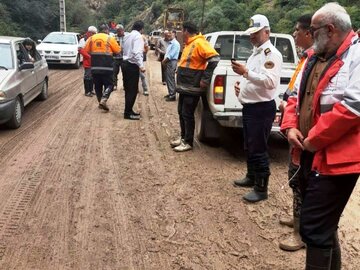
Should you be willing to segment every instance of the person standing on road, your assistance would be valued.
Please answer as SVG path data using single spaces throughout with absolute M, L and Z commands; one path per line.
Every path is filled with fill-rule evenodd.
M 169 37 L 168 38 L 169 42 L 164 59 L 162 62 L 162 65 L 166 66 L 166 82 L 168 91 L 168 95 L 165 96 L 165 101 L 176 101 L 175 78 L 175 73 L 177 65 L 179 55 L 180 51 L 180 46 L 179 42 L 175 39 L 175 34 L 171 32 L 167 32 L 169 33 Z
M 86 41 L 93 35 L 97 33 L 97 28 L 94 26 L 89 26 L 87 31 L 85 35 L 79 42 L 79 52 L 83 57 L 83 61 L 84 75 L 83 79 L 84 83 L 85 96 L 90 97 L 92 97 L 94 93 L 93 92 L 94 87 L 93 80 L 91 72 L 91 57 L 89 53 L 85 50 Z
M 293 99 L 286 107 L 281 130 L 286 133 L 289 142 L 293 147 L 292 156 L 293 160 L 300 160 L 299 182 L 303 199 L 300 218 L 300 234 L 307 247 L 306 256 L 306 270 L 325 269 L 341 269 L 341 252 L 337 232 L 339 220 L 358 179 L 360 170 L 360 41 L 358 36 L 352 29 L 350 17 L 344 8 L 336 3 L 327 3 L 314 13 L 312 18 L 310 30 L 314 40 L 314 55 L 309 55 L 303 71 L 298 97 Z
M 156 46 L 156 50 L 158 54 L 158 57 L 159 61 L 163 61 L 166 51 L 167 47 L 169 43 L 170 32 L 167 30 L 165 30 L 163 34 L 164 34 L 164 37 L 159 39 Z M 162 84 L 165 85 L 166 85 L 166 75 L 165 77 L 166 71 L 166 66 L 162 65 L 161 66 L 161 67 Z
M 133 111 L 133 107 L 138 93 L 139 72 L 145 73 L 145 69 L 143 61 L 144 41 L 142 35 L 144 27 L 144 23 L 141 21 L 136 21 L 133 26 L 131 33 L 130 33 L 124 37 L 123 56 L 123 63 L 122 67 L 123 77 L 123 81 L 125 93 L 125 100 L 124 119 L 133 120 L 140 120 L 140 114 Z
M 142 72 L 140 72 L 140 77 L 143 90 L 143 94 L 144 96 L 148 96 L 149 95 L 148 86 L 146 78 L 146 74 Z M 143 33 L 142 36 L 144 43 L 143 58 L 144 66 L 147 59 L 147 53 L 149 50 L 149 44 L 148 40 Z
M 178 65 L 177 80 L 176 90 L 179 94 L 178 111 L 180 121 L 181 135 L 178 139 L 173 140 L 170 144 L 176 152 L 182 152 L 190 150 L 193 148 L 194 133 L 195 125 L 194 113 L 200 98 L 206 94 L 206 90 L 209 86 L 213 72 L 217 65 L 220 59 L 219 55 L 202 34 L 198 34 L 198 29 L 196 25 L 190 22 L 183 22 L 183 35 L 185 44 L 181 58 Z
M 276 110 L 275 98 L 277 93 L 277 88 L 280 83 L 280 76 L 282 64 L 282 54 L 270 43 L 270 27 L 268 19 L 264 15 L 256 14 L 251 19 L 250 28 L 245 31 L 250 35 L 250 40 L 254 47 L 253 53 L 247 61 L 246 65 L 236 62 L 232 62 L 232 68 L 237 74 L 242 75 L 241 82 L 237 82 L 235 86 L 235 90 L 240 102 L 243 106 L 243 121 L 244 147 L 247 154 L 247 173 L 245 178 L 240 180 L 235 180 L 234 185 L 242 187 L 253 187 L 254 190 L 242 197 L 249 202 L 256 202 L 267 199 L 268 195 L 267 191 L 270 173 L 269 160 L 267 149 L 267 143 L 275 116 Z
M 109 98 L 113 88 L 113 54 L 117 54 L 120 53 L 121 49 L 116 40 L 108 35 L 109 31 L 107 24 L 103 24 L 99 26 L 99 33 L 92 36 L 88 39 L 85 46 L 85 50 L 91 55 L 91 71 L 95 87 L 96 94 L 99 104 L 99 108 L 109 112 L 107 101 Z
M 293 227 L 293 234 L 279 243 L 279 247 L 284 250 L 291 251 L 296 251 L 306 246 L 302 241 L 299 233 L 300 223 L 300 214 L 302 199 L 299 184 L 298 169 L 299 171 L 299 164 L 290 160 L 288 171 L 289 185 L 293 192 L 293 216 L 290 220 L 286 219 L 280 219 L 280 224 L 281 224 Z M 307 14 L 300 17 L 297 21 L 293 35 L 296 46 L 302 48 L 303 51 L 298 64 L 289 84 L 283 100 L 280 105 L 280 111 L 283 112 L 289 97 L 291 101 L 291 96 L 296 94 L 298 90 L 298 86 L 295 81 L 299 81 L 301 74 L 301 70 L 306 62 L 307 56 L 311 51 L 311 47 L 313 44 L 313 40 L 310 29 L 312 14 Z
M 115 53 L 113 57 L 114 61 L 114 65 L 113 70 L 114 68 L 113 75 L 113 90 L 115 90 L 117 89 L 118 79 L 118 75 L 121 69 L 121 65 L 123 60 L 123 52 L 121 51 L 120 53 L 116 54 Z M 116 33 L 115 38 L 117 42 L 121 48 L 123 47 L 123 43 L 124 35 L 125 35 L 124 26 L 120 24 L 117 24 L 116 27 Z

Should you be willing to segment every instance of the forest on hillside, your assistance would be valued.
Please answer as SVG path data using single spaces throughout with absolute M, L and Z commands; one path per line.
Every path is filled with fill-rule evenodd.
M 83 31 L 90 25 L 97 25 L 103 22 L 113 21 L 124 24 L 128 29 L 136 18 L 145 20 L 146 32 L 161 26 L 161 17 L 166 7 L 176 7 L 185 9 L 185 18 L 198 24 L 203 33 L 222 30 L 245 30 L 249 23 L 249 19 L 253 14 L 260 13 L 266 15 L 269 19 L 273 32 L 292 33 L 294 24 L 297 18 L 303 14 L 313 12 L 328 1 L 318 0 L 157 0 L 153 1 L 147 0 L 67 0 L 66 4 L 66 13 L 67 31 Z M 27 36 L 37 39 L 42 38 L 49 32 L 59 30 L 59 0 L 0 0 L 0 35 Z M 342 0 L 338 2 L 346 8 L 350 15 L 355 29 L 360 28 L 360 7 L 357 0 Z

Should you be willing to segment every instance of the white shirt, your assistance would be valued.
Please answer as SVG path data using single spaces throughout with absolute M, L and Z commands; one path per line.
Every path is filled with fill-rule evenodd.
M 139 66 L 139 68 L 144 68 L 143 59 L 144 45 L 144 41 L 140 32 L 136 30 L 132 30 L 130 33 L 124 36 L 123 45 L 123 57 L 124 61 L 127 61 L 133 64 L 135 64 Z
M 243 77 L 240 81 L 240 89 L 239 100 L 242 104 L 247 103 L 255 103 L 269 101 L 273 100 L 277 94 L 277 88 L 280 83 L 280 77 L 283 60 L 280 52 L 271 44 L 270 39 L 257 48 L 255 46 L 253 54 L 249 58 L 246 65 L 248 72 L 247 79 Z

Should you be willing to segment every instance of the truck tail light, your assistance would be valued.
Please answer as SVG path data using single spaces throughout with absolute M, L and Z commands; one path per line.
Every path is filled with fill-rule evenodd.
M 215 78 L 214 85 L 213 93 L 214 97 L 214 103 L 217 104 L 224 104 L 225 90 L 225 76 L 221 75 L 217 75 Z

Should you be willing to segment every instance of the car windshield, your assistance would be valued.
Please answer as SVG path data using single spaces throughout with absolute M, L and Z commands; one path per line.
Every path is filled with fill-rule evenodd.
M 220 58 L 223 60 L 229 60 L 232 58 L 234 58 L 238 60 L 242 60 L 244 61 L 248 59 L 252 53 L 253 45 L 250 43 L 249 36 L 244 36 L 236 35 L 235 42 L 234 41 L 234 35 L 221 35 L 223 36 L 219 36 L 216 42 L 214 47 L 219 54 L 220 54 Z
M 76 41 L 77 39 L 75 35 L 66 34 L 62 33 L 54 33 L 50 34 L 44 38 L 43 43 L 47 43 L 62 44 L 72 44 L 72 45 L 76 44 Z
M 13 65 L 12 57 L 11 48 L 9 44 L 0 44 L 0 56 L 1 54 L 0 61 L 0 70 L 3 69 L 12 69 L 14 68 Z

